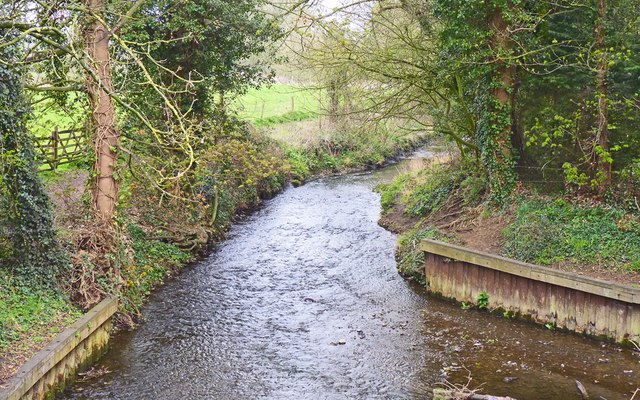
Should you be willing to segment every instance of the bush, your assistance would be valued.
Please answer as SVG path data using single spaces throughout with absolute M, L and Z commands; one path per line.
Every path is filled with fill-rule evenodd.
M 451 196 L 456 195 L 462 199 L 464 205 L 469 206 L 477 205 L 483 200 L 486 189 L 486 178 L 472 173 L 475 169 L 470 167 L 464 162 L 452 162 L 448 164 L 434 164 L 419 173 L 414 182 L 411 182 L 412 187 L 406 198 L 405 214 L 415 216 L 424 216 L 435 213 L 447 202 Z

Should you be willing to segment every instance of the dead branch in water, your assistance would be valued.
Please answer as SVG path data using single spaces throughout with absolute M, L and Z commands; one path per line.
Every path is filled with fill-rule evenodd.
M 488 395 L 482 394 L 479 393 L 484 383 L 479 385 L 475 389 L 471 389 L 470 386 L 473 379 L 470 372 L 467 368 L 463 367 L 467 372 L 467 382 L 464 384 L 455 384 L 445 380 L 439 384 L 445 387 L 434 389 L 434 400 L 515 400 L 514 398 Z

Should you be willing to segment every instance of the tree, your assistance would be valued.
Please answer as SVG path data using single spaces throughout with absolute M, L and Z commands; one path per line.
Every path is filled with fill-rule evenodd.
M 118 186 L 115 178 L 116 166 L 118 156 L 117 151 L 120 135 L 116 126 L 116 115 L 114 102 L 110 94 L 114 92 L 112 80 L 112 73 L 109 44 L 112 33 L 104 23 L 105 5 L 105 0 L 85 0 L 86 12 L 86 21 L 84 29 L 84 39 L 87 57 L 86 64 L 89 69 L 85 87 L 89 97 L 92 114 L 92 121 L 94 132 L 94 145 L 96 156 L 94 171 L 96 175 L 96 183 L 93 189 L 93 203 L 99 214 L 109 221 L 115 213 L 118 194 Z
M 148 55 L 135 52 L 130 44 L 120 36 L 120 32 L 131 20 L 145 2 L 144 0 L 112 4 L 102 0 L 84 0 L 81 4 L 58 2 L 49 5 L 44 3 L 14 0 L 6 8 L 6 15 L 0 16 L 0 28 L 11 28 L 20 32 L 11 42 L 0 44 L 0 48 L 19 42 L 26 50 L 24 56 L 12 63 L 32 66 L 36 66 L 52 58 L 58 62 L 52 65 L 59 70 L 54 75 L 57 79 L 40 81 L 42 73 L 32 75 L 32 79 L 37 82 L 28 88 L 45 93 L 51 93 L 75 91 L 87 93 L 91 104 L 92 136 L 95 154 L 95 181 L 93 187 L 93 204 L 99 216 L 112 224 L 118 195 L 117 170 L 116 163 L 121 146 L 116 117 L 116 103 L 123 112 L 139 120 L 141 125 L 148 129 L 159 146 L 177 147 L 190 156 L 191 164 L 193 160 L 190 138 L 191 124 L 169 95 L 176 89 L 163 86 L 144 65 L 143 57 Z M 124 93 L 115 91 L 112 81 L 113 67 L 111 57 L 115 53 L 127 63 L 123 68 L 137 70 L 145 79 L 143 84 L 152 88 L 152 92 L 169 111 L 174 122 L 170 127 L 157 125 L 143 113 L 144 107 L 127 99 L 127 85 L 123 82 Z M 160 175 L 158 186 L 165 181 L 178 179 L 185 173 L 172 171 L 170 176 L 163 175 L 163 171 L 153 171 Z M 82 21 L 82 35 L 76 35 L 78 20 Z M 180 81 L 186 87 L 192 85 L 191 81 Z M 83 82 L 77 78 L 84 75 Z
M 22 73 L 13 63 L 0 65 L 0 227 L 0 248 L 4 242 L 9 248 L 8 262 L 0 267 L 11 270 L 18 275 L 41 284 L 52 285 L 56 276 L 68 265 L 68 260 L 56 238 L 53 226 L 53 218 L 49 200 L 37 173 L 36 154 L 31 137 L 26 130 L 26 122 L 29 112 L 28 104 L 22 93 Z M 0 59 L 15 62 L 18 58 L 17 45 L 0 46 Z M 17 37 L 16 32 L 9 29 L 0 29 L 0 37 L 9 44 Z
M 127 40 L 144 44 L 152 42 L 147 48 L 140 47 L 137 51 L 150 55 L 144 59 L 146 66 L 162 79 L 164 85 L 171 88 L 177 77 L 194 83 L 188 92 L 176 93 L 177 101 L 183 111 L 190 110 L 198 121 L 202 122 L 206 114 L 217 106 L 224 106 L 225 95 L 242 94 L 249 87 L 256 87 L 270 80 L 272 72 L 269 67 L 269 60 L 260 56 L 268 50 L 268 46 L 279 36 L 280 31 L 275 21 L 257 10 L 265 4 L 265 0 L 235 0 L 231 1 L 211 0 L 185 0 L 177 1 L 161 0 L 148 4 L 141 12 L 140 18 L 125 32 Z M 217 105 L 212 101 L 218 95 Z M 155 64 L 156 60 L 161 60 L 161 64 Z

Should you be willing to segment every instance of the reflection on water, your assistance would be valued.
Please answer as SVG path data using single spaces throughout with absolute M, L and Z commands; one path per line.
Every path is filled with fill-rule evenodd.
M 396 237 L 378 226 L 379 200 L 372 187 L 410 166 L 415 161 L 407 161 L 378 172 L 323 179 L 285 192 L 243 223 L 233 228 L 228 239 L 209 258 L 188 269 L 153 295 L 145 310 L 146 320 L 137 331 L 117 335 L 100 366 L 110 371 L 105 376 L 73 385 L 62 397 L 69 399 L 366 399 L 430 398 L 432 388 L 444 379 L 457 383 L 465 383 L 469 372 L 473 377 L 472 388 L 484 382 L 485 392 L 525 399 L 581 399 L 575 387 L 576 378 L 585 384 L 592 398 L 629 399 L 640 377 L 640 357 L 605 344 L 473 311 L 430 297 L 397 275 L 393 255 Z

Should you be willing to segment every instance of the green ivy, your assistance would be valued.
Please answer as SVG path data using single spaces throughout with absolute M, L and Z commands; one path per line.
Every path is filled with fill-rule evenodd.
M 26 121 L 29 115 L 28 106 L 23 96 L 20 71 L 10 64 L 0 64 L 0 227 L 0 253 L 2 257 L 0 267 L 38 283 L 52 285 L 56 277 L 68 264 L 68 260 L 55 235 L 51 207 L 42 183 L 37 174 L 36 152 L 31 137 L 26 130 Z M 15 60 L 17 50 L 12 46 L 0 47 L 0 60 Z M 8 37 L 11 33 L 0 29 L 0 37 Z

